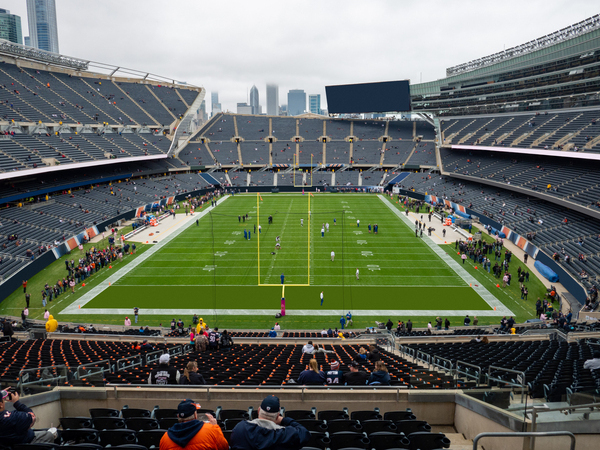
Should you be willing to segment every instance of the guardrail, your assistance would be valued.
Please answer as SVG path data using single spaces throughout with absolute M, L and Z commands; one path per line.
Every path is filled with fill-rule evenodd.
M 555 431 L 553 432 L 491 432 L 481 433 L 476 436 L 473 441 L 473 450 L 477 450 L 479 440 L 485 437 L 499 437 L 503 438 L 510 437 L 533 437 L 530 441 L 530 448 L 534 450 L 535 441 L 535 437 L 569 436 L 571 440 L 570 450 L 575 450 L 576 439 L 573 433 L 565 431 Z
M 508 385 L 515 387 L 521 387 L 521 403 L 523 403 L 525 393 L 527 386 L 526 381 L 526 377 L 525 372 L 509 369 L 503 368 L 496 366 L 488 366 L 488 372 L 487 377 L 488 385 L 490 381 L 495 381 L 503 384 Z M 501 378 L 491 377 L 492 368 L 494 370 L 510 373 L 517 374 L 516 382 L 505 380 Z
M 130 357 L 119 359 L 116 363 L 115 372 L 119 372 L 123 370 L 126 370 L 143 365 L 143 360 L 142 355 L 136 355 Z
M 471 378 L 475 380 L 478 387 L 481 383 L 482 370 L 480 366 L 474 365 L 457 359 L 455 373 L 457 382 L 460 375 L 467 379 Z M 461 366 L 469 367 L 475 370 L 472 371 L 467 370 L 461 370 Z
M 53 387 L 67 382 L 69 377 L 68 375 L 69 371 L 66 365 L 60 365 L 58 366 L 47 366 L 29 369 L 22 369 L 19 373 L 17 388 L 21 396 L 25 395 L 25 389 L 31 390 L 33 388 L 42 391 L 52 390 Z

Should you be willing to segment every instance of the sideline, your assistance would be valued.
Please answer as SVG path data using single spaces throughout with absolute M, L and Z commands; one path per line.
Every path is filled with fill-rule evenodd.
M 110 285 L 115 283 L 153 255 L 184 231 L 193 223 L 208 214 L 211 208 L 208 208 L 203 211 L 187 217 L 178 223 L 181 225 L 175 229 L 151 248 L 122 268 L 118 270 L 112 275 L 90 290 L 58 314 L 115 314 L 114 310 L 100 309 L 101 312 L 91 312 L 97 309 L 80 309 L 86 304 L 102 293 L 104 290 L 108 289 Z M 217 200 L 217 205 L 228 199 L 229 195 Z M 126 314 L 130 314 L 132 310 L 128 309 Z M 178 224 L 176 224 L 166 229 L 166 231 Z
M 429 237 L 425 235 L 421 238 L 414 239 L 422 239 L 436 255 L 440 257 L 466 284 L 471 286 L 484 301 L 491 307 L 493 314 L 488 314 L 494 316 L 515 316 L 515 314 L 509 309 L 474 278 L 453 259 L 437 244 Z M 411 227 L 415 224 L 400 211 L 396 208 L 382 195 L 377 196 L 385 203 L 391 211 L 395 213 L 407 226 Z M 465 313 L 470 315 L 485 316 L 486 314 L 479 310 Z

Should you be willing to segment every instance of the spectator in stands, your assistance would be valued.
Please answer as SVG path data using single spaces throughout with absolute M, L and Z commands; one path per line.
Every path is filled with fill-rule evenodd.
M 205 379 L 203 377 L 198 371 L 198 367 L 197 362 L 193 361 L 189 361 L 185 369 L 182 377 L 180 377 L 179 384 L 184 385 L 206 385 Z
M 11 324 L 10 320 L 8 320 L 2 319 L 2 327 L 3 335 L 6 336 L 13 338 L 11 337 L 14 335 L 14 331 Z
M 302 353 L 308 353 L 310 354 L 314 352 L 314 347 L 312 341 L 308 341 L 308 343 L 303 346 Z
M 204 335 L 203 332 L 199 332 L 201 333 L 196 334 L 195 341 L 195 348 L 196 352 L 205 352 L 208 346 L 208 340 L 207 336 Z
M 344 375 L 345 385 L 366 385 L 369 376 L 366 372 L 358 370 L 360 366 L 357 361 L 352 361 L 349 365 L 349 373 L 345 373 Z
M 270 331 L 268 335 L 268 337 L 272 338 L 276 338 L 277 337 L 277 333 L 274 329 L 274 326 Z
M 140 347 L 140 349 L 145 351 L 149 351 L 153 350 L 153 346 L 149 343 L 147 339 L 145 339 Z
M 290 417 L 283 418 L 280 414 L 280 402 L 277 396 L 270 395 L 264 399 L 260 406 L 257 419 L 250 421 L 243 421 L 237 424 L 233 430 L 229 441 L 231 450 L 250 450 L 254 449 L 269 450 L 301 449 L 310 441 L 310 432 L 303 426 Z
M 52 444 L 57 437 L 56 428 L 46 429 L 34 431 L 32 429 L 36 421 L 36 417 L 31 409 L 19 401 L 19 395 L 16 391 L 10 389 L 0 391 L 0 441 L 3 446 L 11 446 L 17 444 L 36 444 L 43 443 Z M 6 411 L 6 403 L 13 403 L 14 411 Z
M 159 361 L 159 365 L 153 369 L 150 373 L 148 380 L 148 384 L 157 385 L 169 385 L 178 384 L 180 379 L 180 373 L 175 367 L 170 367 L 169 363 L 170 359 L 170 355 L 168 353 L 160 356 Z
M 319 371 L 317 360 L 313 358 L 309 362 L 309 368 L 301 372 L 297 380 L 298 384 L 307 385 L 325 385 L 325 374 L 321 371 Z
M 371 374 L 368 380 L 368 385 L 390 385 L 390 377 L 387 368 L 383 362 L 384 361 L 377 361 L 375 364 L 375 370 Z
M 124 321 L 124 326 L 131 326 L 131 321 L 127 316 Z
M 340 369 L 340 365 L 338 361 L 333 360 L 330 364 L 330 370 L 326 372 L 326 381 L 327 385 L 344 385 L 344 373 Z
M 178 450 L 184 448 L 192 450 L 212 449 L 219 450 L 225 450 L 229 449 L 229 445 L 224 436 L 215 418 L 210 414 L 204 414 L 200 416 L 200 421 L 197 410 L 202 407 L 188 398 L 179 404 L 177 410 L 178 423 L 172 426 L 162 437 L 160 443 L 160 450 Z
M 56 331 L 58 327 L 58 323 L 57 322 L 54 318 L 53 315 L 49 315 L 48 321 L 46 322 L 45 327 L 47 332 L 54 332 Z
M 373 363 L 375 363 L 381 359 L 381 356 L 378 349 L 375 345 L 370 345 L 369 348 L 368 359 Z
M 233 340 L 227 330 L 224 330 L 219 339 L 220 348 L 223 350 L 229 351 L 230 349 L 233 345 Z

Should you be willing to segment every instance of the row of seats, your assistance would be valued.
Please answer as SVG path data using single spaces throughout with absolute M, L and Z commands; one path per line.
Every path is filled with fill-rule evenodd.
M 578 111 L 510 114 L 494 116 L 459 118 L 444 118 L 440 120 L 440 124 L 445 145 L 473 145 L 561 150 L 582 150 L 596 152 L 600 152 L 600 147 L 592 141 L 600 135 L 600 110 L 596 109 Z
M 39 122 L 56 122 L 88 124 L 107 122 L 111 125 L 134 125 L 167 126 L 185 113 L 199 93 L 197 89 L 180 86 L 174 87 L 128 82 L 119 82 L 106 79 L 91 78 L 41 70 L 19 67 L 5 62 L 0 69 L 0 117 L 8 121 Z
M 418 449 L 429 449 L 448 448 L 451 442 L 441 433 L 432 433 L 430 425 L 426 421 L 417 420 L 410 409 L 402 411 L 390 411 L 380 414 L 379 409 L 350 412 L 348 409 L 319 411 L 315 408 L 303 410 L 282 410 L 283 416 L 293 418 L 311 433 L 311 439 L 305 448 L 340 449 L 350 446 L 366 449 L 387 449 L 391 448 Z M 102 408 L 89 409 L 90 417 L 60 417 L 61 432 L 59 440 L 63 445 L 94 444 L 105 446 L 136 444 L 149 448 L 158 447 L 162 436 L 168 428 L 178 422 L 176 409 L 162 409 L 157 406 L 152 410 L 125 407 L 121 410 Z M 241 421 L 255 419 L 259 416 L 256 408 L 226 410 L 218 407 L 216 411 L 207 409 L 198 410 L 198 414 L 212 414 L 228 440 L 234 427 Z

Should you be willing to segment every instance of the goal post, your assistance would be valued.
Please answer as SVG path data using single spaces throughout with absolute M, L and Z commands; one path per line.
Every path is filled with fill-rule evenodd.
M 289 286 L 310 286 L 310 281 L 311 253 L 310 249 L 311 243 L 311 201 L 312 193 L 307 193 L 305 194 L 298 194 L 301 198 L 306 197 L 306 202 L 307 208 L 306 212 L 307 222 L 306 226 L 307 240 L 306 238 L 307 245 L 306 249 L 307 253 L 307 274 L 306 283 L 302 283 L 286 284 Z M 260 229 L 257 235 L 257 285 L 262 286 L 277 286 L 281 284 L 262 283 L 261 278 L 261 234 Z M 260 214 L 262 197 L 258 191 L 257 193 L 256 200 L 257 222 L 260 227 Z M 306 213 L 288 213 L 297 217 L 301 218 L 300 216 Z

